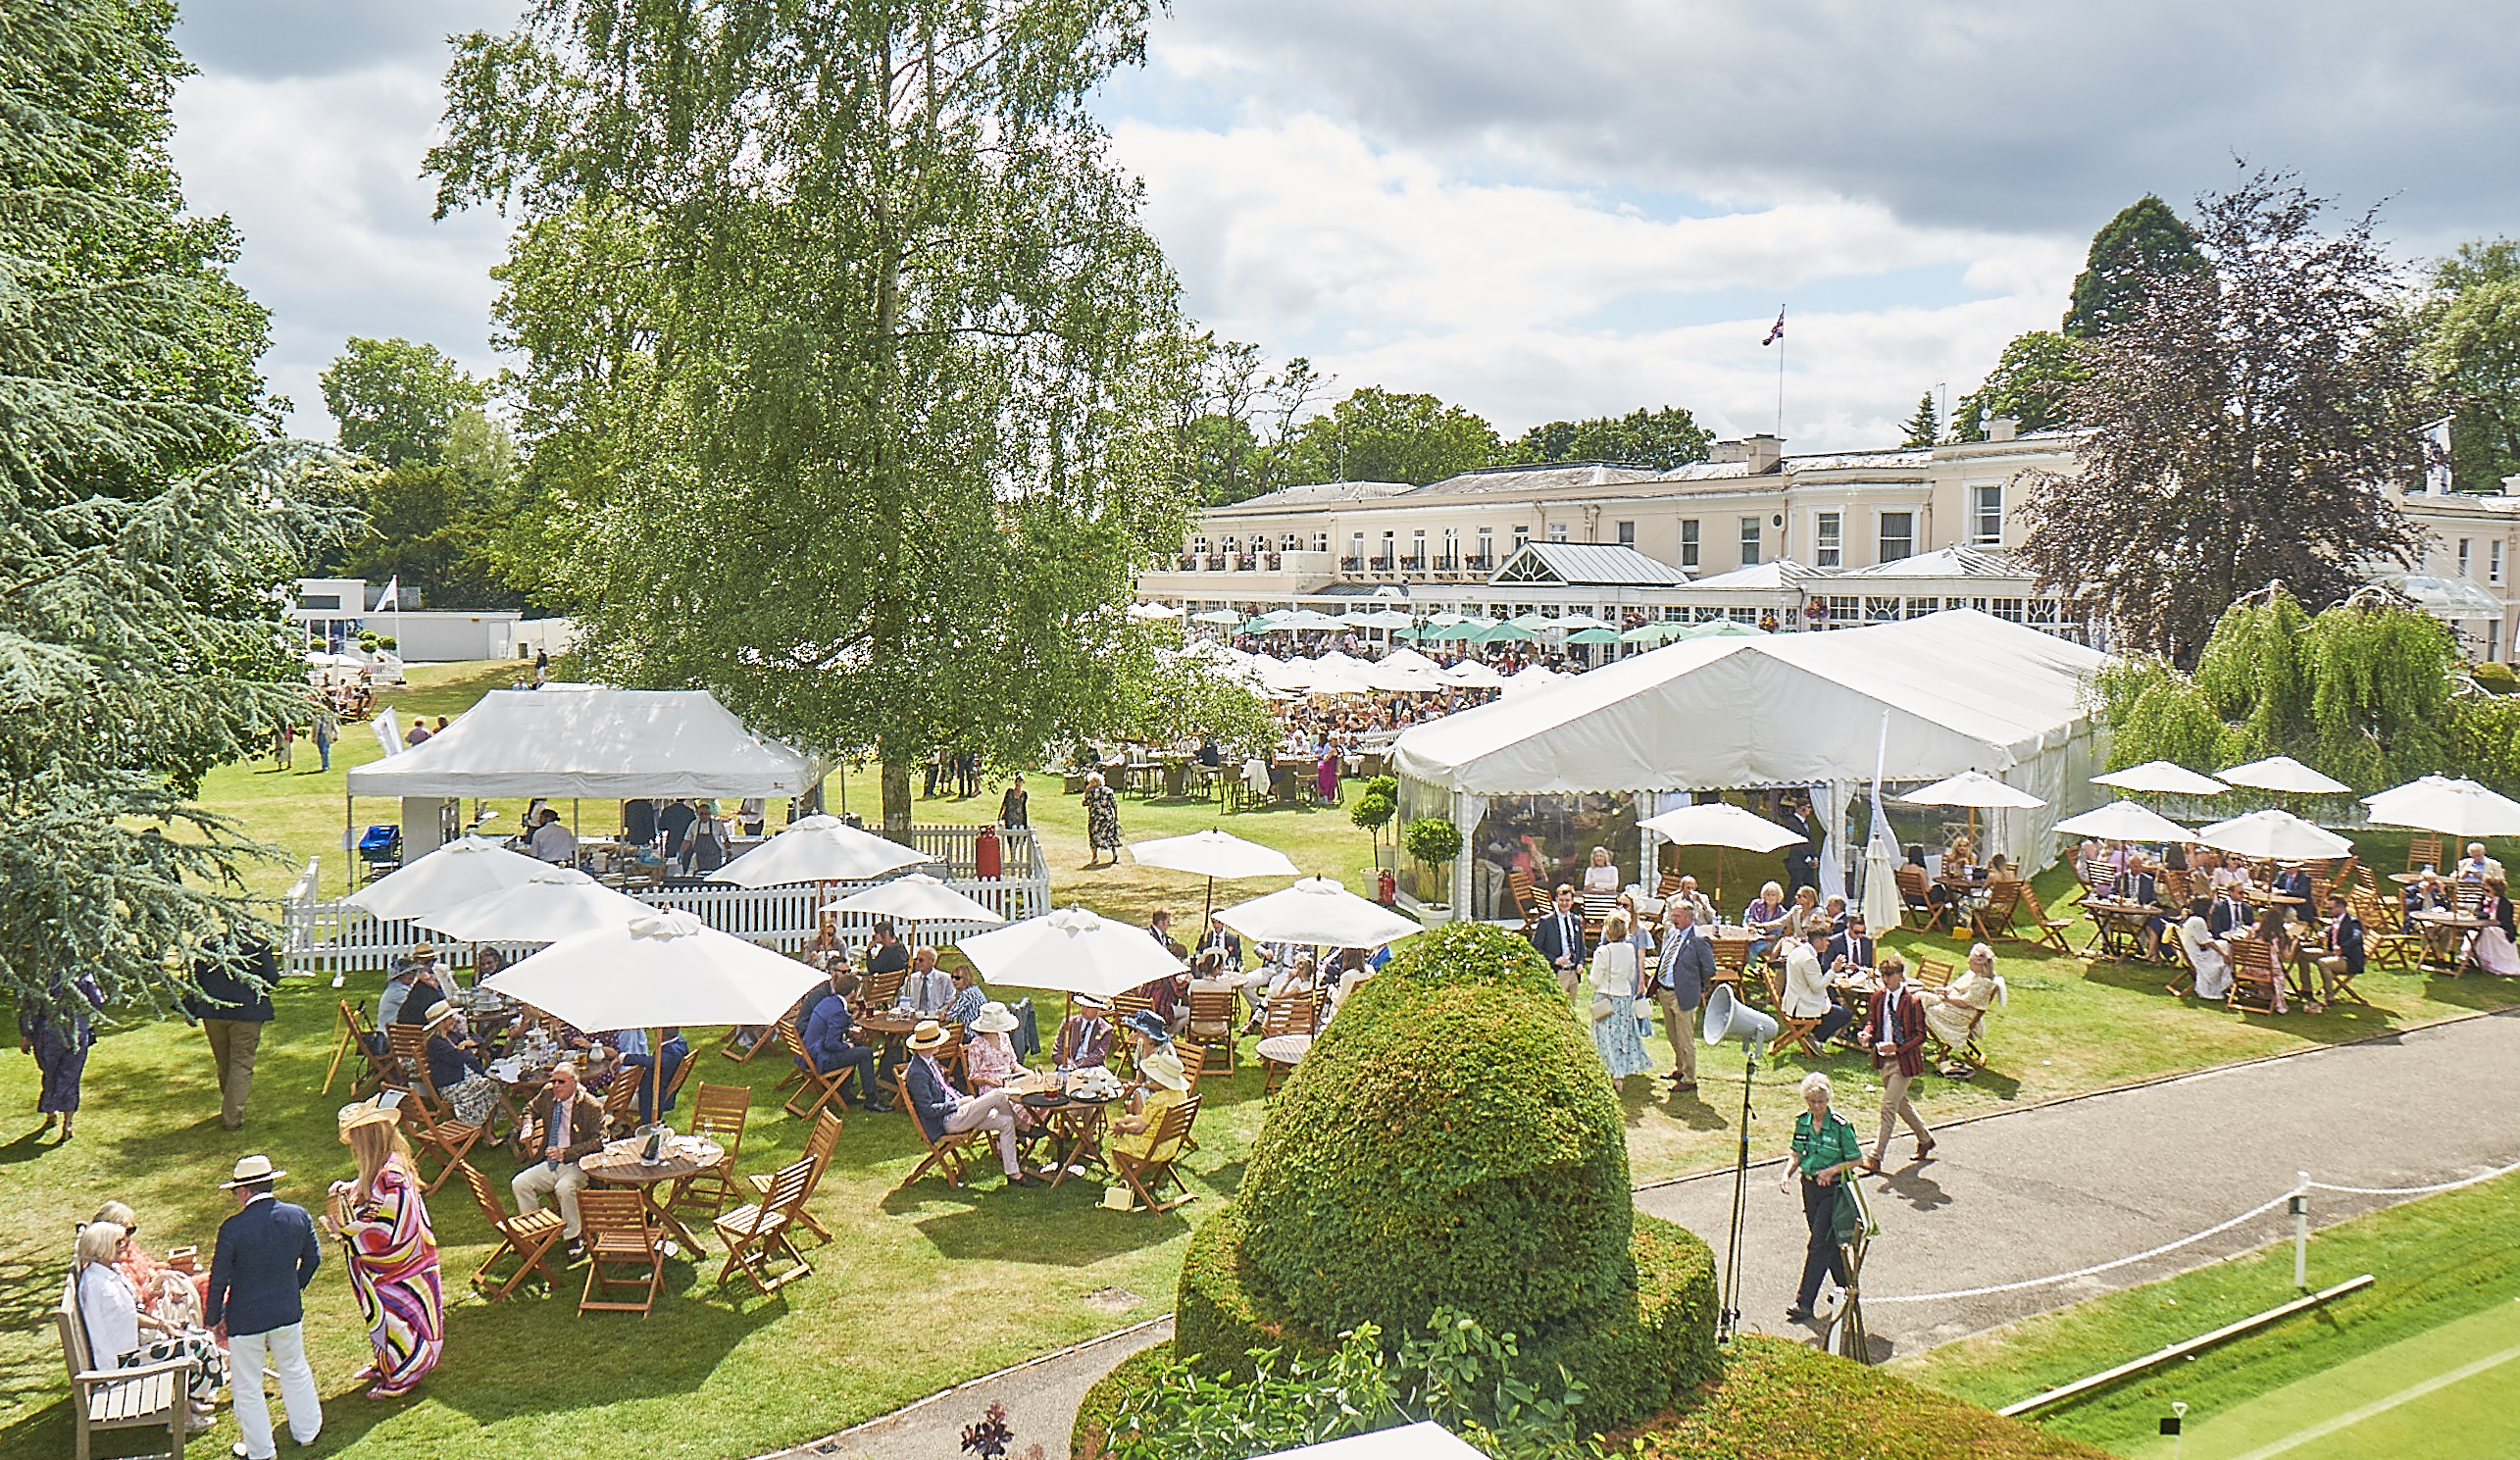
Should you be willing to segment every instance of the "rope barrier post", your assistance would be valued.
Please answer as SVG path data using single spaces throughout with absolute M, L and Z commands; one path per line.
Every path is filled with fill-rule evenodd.
M 2307 1291 L 2306 1269 L 2306 1241 L 2308 1233 L 2308 1199 L 2309 1180 L 2307 1172 L 2296 1172 L 2297 1185 L 2290 1200 L 2290 1210 L 2294 1224 L 2294 1282 L 2296 1290 Z

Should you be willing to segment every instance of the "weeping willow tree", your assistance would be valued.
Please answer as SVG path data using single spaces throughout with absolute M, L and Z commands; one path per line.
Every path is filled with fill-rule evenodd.
M 2102 671 L 2097 684 L 2114 735 L 2113 764 L 2123 766 L 2160 758 L 2205 770 L 2280 754 L 2292 756 L 2364 792 L 2437 771 L 2466 772 L 2478 758 L 2480 736 L 2462 731 L 2470 702 L 2452 698 L 2460 658 L 2450 630 L 2436 619 L 2373 589 L 2312 616 L 2279 583 L 2235 603 L 2220 619 L 2190 677 L 2160 658 L 2135 657 Z

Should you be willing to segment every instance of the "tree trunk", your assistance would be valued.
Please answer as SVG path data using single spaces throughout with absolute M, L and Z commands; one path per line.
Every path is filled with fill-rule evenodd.
M 907 760 L 887 755 L 882 765 L 882 830 L 886 836 L 908 846 L 912 821 L 911 769 Z

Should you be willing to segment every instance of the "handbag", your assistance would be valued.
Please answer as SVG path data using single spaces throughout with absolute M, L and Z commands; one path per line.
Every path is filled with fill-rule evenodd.
M 1593 1021 L 1597 1023 L 1611 1016 L 1616 1010 L 1616 1004 L 1610 996 L 1596 993 L 1591 1000 L 1590 1015 Z

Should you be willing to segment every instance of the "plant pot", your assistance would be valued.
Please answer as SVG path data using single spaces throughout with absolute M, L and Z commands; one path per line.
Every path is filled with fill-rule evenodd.
M 1430 929 L 1449 923 L 1454 916 L 1450 904 L 1422 902 L 1415 908 L 1415 915 L 1422 926 Z

